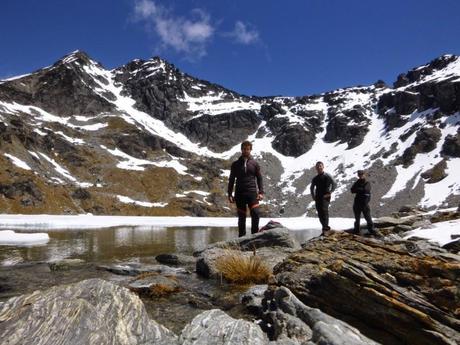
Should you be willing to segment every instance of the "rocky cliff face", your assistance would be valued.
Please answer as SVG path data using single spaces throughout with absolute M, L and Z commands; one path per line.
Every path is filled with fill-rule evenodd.
M 375 215 L 385 214 L 409 203 L 430 207 L 457 205 L 460 199 L 460 183 L 454 172 L 460 161 L 460 57 L 447 55 L 399 76 L 392 88 L 379 81 L 376 85 L 335 90 L 324 94 L 301 97 L 248 97 L 203 80 L 191 77 L 157 56 L 147 61 L 135 60 L 113 70 L 108 70 L 79 50 L 66 56 L 51 66 L 21 77 L 0 81 L 0 164 L 4 167 L 0 173 L 0 209 L 7 213 L 80 213 L 142 215 L 229 215 L 233 213 L 225 201 L 226 179 L 231 161 L 238 156 L 240 142 L 249 138 L 254 144 L 254 154 L 261 164 L 265 178 L 267 196 L 263 210 L 266 216 L 314 214 L 308 186 L 314 174 L 313 166 L 318 159 L 325 163 L 326 168 L 338 181 L 338 190 L 334 193 L 331 214 L 350 217 L 352 197 L 348 191 L 358 169 L 367 169 L 374 187 L 372 206 Z

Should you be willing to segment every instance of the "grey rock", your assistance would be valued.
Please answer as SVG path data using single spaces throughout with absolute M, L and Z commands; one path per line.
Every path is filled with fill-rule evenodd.
M 154 258 L 159 262 L 163 264 L 169 265 L 182 266 L 194 265 L 196 263 L 196 259 L 195 257 L 182 254 L 174 253 L 167 253 L 163 254 L 159 254 Z
M 217 309 L 213 309 L 202 313 L 195 317 L 190 324 L 184 328 L 179 338 L 180 345 L 197 345 L 201 344 L 212 345 L 267 345 L 269 341 L 267 336 L 258 325 L 244 320 L 237 320 L 229 316 L 224 312 Z
M 250 288 L 240 296 L 240 300 L 241 304 L 245 306 L 248 311 L 255 315 L 261 315 L 263 310 L 262 303 L 263 298 L 268 286 L 266 285 L 257 285 Z
M 413 230 L 414 228 L 413 226 L 402 224 L 395 226 L 392 230 L 397 233 L 405 232 Z
M 268 320 L 273 323 L 275 339 L 282 338 L 290 338 L 302 344 L 325 344 L 332 345 L 355 344 L 379 344 L 360 333 L 360 331 L 344 322 L 334 318 L 324 313 L 318 309 L 309 307 L 305 305 L 285 287 L 281 287 L 266 293 L 267 300 L 265 303 L 269 307 L 267 311 Z
M 460 157 L 460 133 L 459 135 L 458 131 L 456 135 L 449 135 L 446 137 L 442 147 L 442 154 L 453 157 Z
M 202 252 L 211 248 L 217 247 L 218 248 L 237 248 L 243 251 L 249 251 L 264 247 L 283 247 L 295 249 L 299 249 L 300 245 L 296 239 L 290 235 L 289 230 L 283 227 L 281 228 L 277 228 L 270 230 L 259 232 L 255 234 L 248 235 L 228 241 L 218 242 L 210 245 L 204 250 L 195 252 L 193 256 L 198 256 Z
M 63 259 L 63 260 L 51 262 L 47 263 L 52 271 L 56 271 L 69 270 L 73 268 L 77 268 L 82 266 L 85 265 L 85 261 L 80 259 Z
M 106 265 L 101 265 L 96 268 L 106 270 L 115 274 L 122 275 L 134 276 L 143 273 L 153 272 L 158 273 L 164 274 L 175 275 L 179 273 L 189 273 L 183 268 L 176 268 L 164 265 L 145 265 L 137 263 L 124 263 L 120 264 Z
M 413 229 L 420 228 L 424 229 L 428 229 L 433 227 L 432 223 L 428 219 L 424 219 L 422 220 L 418 220 L 414 222 L 411 226 Z
M 135 294 L 124 288 L 100 279 L 90 279 L 71 285 L 59 286 L 43 291 L 36 291 L 31 294 L 12 298 L 8 300 L 0 307 L 0 337 L 3 343 L 11 345 L 20 344 L 33 344 L 37 345 L 54 344 L 90 345 L 109 344 L 132 345 L 136 344 L 169 345 L 177 344 L 177 337 L 164 327 L 149 318 L 142 302 Z
M 381 218 L 376 218 L 373 220 L 375 228 L 380 228 L 393 227 L 401 225 L 407 225 L 412 226 L 415 220 L 411 217 L 400 218 L 388 217 L 379 217 Z

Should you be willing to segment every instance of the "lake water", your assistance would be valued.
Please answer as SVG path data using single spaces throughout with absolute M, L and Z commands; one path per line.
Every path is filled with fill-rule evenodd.
M 195 251 L 205 248 L 208 244 L 221 241 L 229 240 L 238 236 L 238 231 L 236 227 L 153 227 L 144 226 L 140 227 L 120 227 L 86 230 L 46 230 L 50 238 L 48 244 L 29 247 L 7 246 L 0 246 L 0 265 L 5 266 L 31 262 L 47 262 L 59 260 L 66 258 L 76 258 L 91 262 L 137 261 L 141 262 L 150 261 L 158 254 L 167 253 L 176 253 L 191 254 Z M 319 234 L 312 230 L 304 230 L 291 232 L 301 243 Z M 15 232 L 32 232 L 31 230 L 23 229 Z

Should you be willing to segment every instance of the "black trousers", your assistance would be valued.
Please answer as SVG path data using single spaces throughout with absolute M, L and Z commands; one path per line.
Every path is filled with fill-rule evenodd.
M 353 205 L 353 210 L 355 218 L 354 228 L 354 232 L 357 233 L 360 231 L 360 221 L 361 213 L 362 213 L 367 223 L 367 228 L 369 232 L 373 232 L 374 231 L 374 227 L 368 203 L 363 204 L 355 203 Z
M 322 226 L 322 230 L 330 230 L 329 223 L 329 215 L 328 210 L 330 202 L 330 200 L 322 198 L 321 199 L 315 200 L 315 206 L 317 211 L 318 217 Z
M 251 222 L 251 233 L 253 234 L 258 232 L 259 228 L 259 218 L 260 220 L 259 211 L 259 204 L 256 194 L 244 195 L 235 195 L 235 201 L 237 208 L 238 217 L 238 221 L 239 237 L 246 236 L 246 222 L 247 206 L 250 210 Z

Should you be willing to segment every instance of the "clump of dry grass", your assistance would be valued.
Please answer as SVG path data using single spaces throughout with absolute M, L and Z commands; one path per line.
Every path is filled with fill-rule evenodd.
M 164 297 L 169 295 L 180 291 L 180 288 L 175 286 L 170 286 L 161 284 L 157 284 L 152 286 L 151 285 L 148 295 L 151 297 Z
M 271 270 L 261 257 L 256 255 L 255 250 L 251 256 L 245 256 L 243 252 L 229 249 L 226 253 L 217 259 L 215 265 L 216 269 L 221 273 L 224 279 L 231 283 L 244 284 L 250 284 L 252 283 L 256 284 L 267 283 L 268 280 L 272 273 Z
M 172 285 L 157 283 L 158 284 L 153 284 L 148 288 L 129 288 L 133 291 L 141 295 L 148 297 L 165 297 L 173 293 L 181 291 L 180 287 L 173 284 Z M 159 273 L 153 272 L 143 272 L 136 276 L 132 281 L 149 278 L 150 277 L 161 276 Z M 163 277 L 171 280 L 177 282 L 177 277 L 169 275 L 164 275 Z

